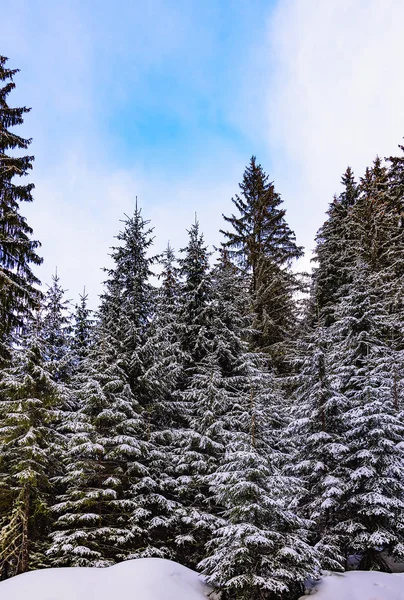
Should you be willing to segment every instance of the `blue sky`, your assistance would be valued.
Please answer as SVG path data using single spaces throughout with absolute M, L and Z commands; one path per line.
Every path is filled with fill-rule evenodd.
M 32 106 L 22 132 L 33 139 L 32 150 L 36 157 L 33 179 L 36 185 L 35 203 L 24 211 L 43 245 L 44 264 L 39 277 L 47 283 L 56 266 L 70 297 L 75 298 L 85 284 L 95 306 L 102 278 L 100 267 L 108 265 L 108 252 L 124 212 L 132 212 L 136 195 L 155 228 L 157 252 L 170 240 L 176 249 L 186 244 L 186 230 L 197 211 L 208 244 L 220 242 L 221 214 L 232 211 L 231 199 L 251 154 L 256 154 L 284 199 L 289 221 L 299 240 L 309 251 L 333 193 L 339 190 L 339 177 L 349 162 L 359 175 L 376 154 L 393 154 L 404 133 L 404 84 L 397 75 L 402 70 L 404 51 L 400 26 L 404 17 L 404 4 L 399 0 L 304 0 L 163 0 L 107 2 L 103 0 L 2 0 L 2 29 L 0 53 L 10 57 L 10 66 L 21 68 L 10 103 Z M 309 253 L 300 266 L 308 266 Z

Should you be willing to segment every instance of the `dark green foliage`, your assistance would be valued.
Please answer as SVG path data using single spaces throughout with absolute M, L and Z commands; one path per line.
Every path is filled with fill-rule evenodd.
M 286 211 L 282 208 L 282 200 L 254 155 L 244 173 L 243 180 L 240 185 L 241 195 L 236 195 L 233 201 L 239 214 L 224 218 L 232 227 L 232 231 L 221 231 L 227 239 L 225 244 L 231 257 L 249 279 L 252 311 L 256 315 L 255 322 L 254 346 L 271 352 L 278 364 L 282 363 L 281 350 L 276 346 L 289 338 L 296 322 L 296 308 L 293 296 L 299 286 L 298 280 L 290 269 L 292 261 L 303 255 L 303 249 L 296 245 L 294 233 L 290 229 L 285 220 Z
M 83 360 L 87 357 L 91 347 L 92 339 L 92 333 L 94 322 L 92 316 L 92 312 L 88 307 L 88 295 L 84 289 L 83 293 L 79 298 L 79 302 L 75 307 L 75 311 L 73 317 L 73 321 L 71 339 L 72 339 L 71 343 L 73 366 L 74 370 L 78 368 Z
M 32 167 L 33 156 L 20 156 L 29 146 L 32 140 L 21 138 L 10 129 L 23 123 L 23 115 L 31 110 L 26 108 L 11 108 L 6 99 L 15 86 L 13 79 L 18 70 L 11 70 L 6 67 L 7 58 L 0 56 L 0 85 L 4 84 L 0 89 L 0 360 L 7 357 L 9 348 L 16 333 L 22 330 L 25 320 L 34 309 L 38 309 L 41 295 L 37 287 L 40 283 L 32 270 L 31 265 L 39 265 L 43 260 L 35 253 L 40 243 L 31 239 L 32 231 L 25 219 L 20 213 L 20 202 L 32 202 L 33 183 L 23 184 L 18 178 L 28 175 Z M 13 156 L 10 151 L 18 155 Z
M 107 270 L 108 276 L 100 309 L 100 315 L 103 326 L 116 341 L 116 348 L 119 347 L 125 361 L 125 370 L 128 376 L 131 389 L 140 395 L 144 392 L 139 388 L 139 384 L 146 368 L 142 358 L 142 349 L 145 344 L 154 302 L 154 290 L 149 281 L 152 274 L 151 266 L 156 259 L 148 256 L 148 252 L 153 243 L 152 230 L 147 227 L 149 222 L 144 220 L 141 214 L 141 210 L 136 206 L 133 217 L 126 217 L 124 230 L 118 234 L 117 239 L 122 244 L 112 248 L 113 268 Z
M 56 435 L 52 427 L 56 417 L 56 407 L 58 403 L 58 389 L 46 370 L 43 355 L 44 344 L 39 323 L 33 323 L 21 349 L 14 351 L 11 366 L 2 371 L 0 411 L 0 565 L 2 576 L 10 576 L 45 564 L 45 543 L 51 520 L 49 511 L 52 489 L 50 480 L 55 471 L 54 450 L 60 443 L 60 437 Z
M 65 383 L 69 382 L 72 372 L 72 358 L 70 350 L 71 319 L 69 312 L 69 301 L 64 298 L 65 291 L 60 284 L 60 279 L 56 272 L 52 279 L 52 285 L 49 286 L 45 296 L 41 312 L 42 327 L 42 334 L 44 341 L 44 356 L 48 370 L 54 381 L 61 383 Z
M 183 282 L 181 289 L 181 306 L 180 319 L 183 326 L 182 337 L 182 343 L 183 351 L 187 354 L 186 375 L 191 376 L 195 365 L 206 357 L 212 337 L 211 324 L 211 303 L 213 294 L 211 276 L 209 268 L 209 253 L 204 243 L 203 235 L 199 231 L 199 224 L 196 220 L 189 230 L 189 241 L 187 246 L 181 250 L 183 257 L 179 260 L 180 272 Z
M 315 259 L 317 263 L 313 274 L 314 280 L 313 291 L 315 298 L 316 317 L 320 324 L 330 325 L 334 319 L 334 310 L 339 298 L 344 295 L 350 276 L 353 257 L 353 236 L 351 221 L 352 210 L 358 198 L 359 193 L 354 178 L 352 170 L 348 167 L 341 181 L 344 187 L 343 191 L 339 196 L 335 197 L 327 212 L 328 218 L 317 234 L 316 239 Z

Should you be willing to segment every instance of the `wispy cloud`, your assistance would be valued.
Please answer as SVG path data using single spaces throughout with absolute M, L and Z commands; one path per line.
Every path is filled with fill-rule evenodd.
M 118 10 L 111 14 L 111 3 L 100 0 L 96 13 L 92 2 L 73 0 L 62 4 L 44 0 L 14 2 L 5 0 L 4 13 L 6 17 L 2 51 L 10 56 L 12 65 L 21 68 L 13 101 L 34 107 L 24 123 L 24 132 L 35 139 L 32 148 L 36 158 L 33 179 L 36 185 L 35 202 L 23 210 L 40 241 L 45 262 L 39 274 L 44 283 L 48 282 L 56 266 L 70 297 L 76 298 L 85 284 L 95 305 L 103 276 L 100 268 L 108 265 L 108 252 L 120 227 L 124 212 L 131 215 L 137 195 L 145 217 L 150 218 L 156 234 L 156 251 L 161 251 L 169 239 L 176 249 L 186 244 L 186 233 L 197 212 L 208 243 L 218 243 L 222 211 L 228 207 L 248 156 L 234 146 L 222 124 L 224 108 L 232 97 L 230 80 L 238 70 L 237 64 L 225 71 L 232 58 L 224 53 L 219 61 L 220 48 L 228 36 L 219 36 L 225 15 L 213 2 L 205 4 L 151 0 L 146 6 L 121 0 Z M 167 118 L 182 125 L 176 137 L 162 129 Z M 222 71 L 226 76 L 226 81 L 220 79 Z
M 286 195 L 293 200 L 290 213 L 300 240 L 310 247 L 315 231 L 324 219 L 324 212 L 334 193 L 340 189 L 339 182 L 342 173 L 349 163 L 359 177 L 377 154 L 383 156 L 395 153 L 404 133 L 404 80 L 401 75 L 404 62 L 404 45 L 402 31 L 404 19 L 404 3 L 400 0 L 327 0 L 283 0 L 270 20 L 268 33 L 269 53 L 272 71 L 267 92 L 268 137 L 274 162 L 274 167 Z
M 236 182 L 243 165 L 236 157 L 229 161 L 233 167 L 228 166 L 226 176 L 207 167 L 196 173 L 164 179 L 160 172 L 151 170 L 147 172 L 125 169 L 108 171 L 86 163 L 86 158 L 75 154 L 65 160 L 48 176 L 39 177 L 36 186 L 36 202 L 24 210 L 30 222 L 34 222 L 36 235 L 42 242 L 42 252 L 46 259 L 41 275 L 44 281 L 48 282 L 57 265 L 64 286 L 69 289 L 69 296 L 76 298 L 85 285 L 93 306 L 97 304 L 97 296 L 100 292 L 100 284 L 104 277 L 100 267 L 110 267 L 109 248 L 117 242 L 113 238 L 124 225 L 119 221 L 133 212 L 137 195 L 144 219 L 151 219 L 155 237 L 154 252 L 159 253 L 166 247 L 168 240 L 177 251 L 187 243 L 187 230 L 193 222 L 196 214 L 208 244 L 220 244 L 221 207 L 229 207 L 229 200 L 234 193 Z
M 152 0 L 146 4 L 121 1 L 112 14 L 110 1 L 100 0 L 95 11 L 91 0 L 70 0 L 61 4 L 46 0 L 2 0 L 2 51 L 10 56 L 12 65 L 22 69 L 12 103 L 33 106 L 24 126 L 24 134 L 34 137 L 36 200 L 25 212 L 43 246 L 44 263 L 39 276 L 46 283 L 57 265 L 65 287 L 74 299 L 86 284 L 95 302 L 103 276 L 100 268 L 108 264 L 108 252 L 124 213 L 132 213 L 136 195 L 155 228 L 157 252 L 164 248 L 168 238 L 176 249 L 186 244 L 186 231 L 197 212 L 208 243 L 218 244 L 222 212 L 231 212 L 231 201 L 250 155 L 256 153 L 284 198 L 291 227 L 296 231 L 299 243 L 310 249 L 331 197 L 339 188 L 340 175 L 350 163 L 359 176 L 377 153 L 382 156 L 394 153 L 404 131 L 404 85 L 401 75 L 404 53 L 401 28 L 404 21 L 404 4 L 399 0 L 281 0 L 275 8 L 268 2 L 200 2 Z

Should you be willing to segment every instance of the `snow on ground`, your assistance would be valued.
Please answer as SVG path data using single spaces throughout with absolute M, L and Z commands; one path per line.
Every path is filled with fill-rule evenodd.
M 335 573 L 323 577 L 313 594 L 311 600 L 404 600 L 404 574 L 390 574 L 378 572 L 351 571 L 346 573 Z M 308 600 L 308 596 L 304 596 L 302 600 Z
M 20 575 L 0 583 L 0 600 L 205 600 L 212 590 L 197 573 L 172 561 L 154 558 L 127 561 L 105 569 L 89 568 L 57 568 L 34 571 Z
M 0 600 L 206 600 L 212 589 L 204 583 L 204 578 L 193 571 L 174 562 L 155 558 L 127 561 L 106 569 L 86 568 L 69 568 L 49 569 L 30 572 L 0 583 Z M 375 572 L 352 571 L 345 573 L 337 573 L 324 576 L 311 596 L 311 600 L 404 600 L 404 574 L 388 574 Z M 211 595 L 209 600 L 217 600 L 217 596 Z M 309 600 L 309 596 L 304 596 L 301 600 Z

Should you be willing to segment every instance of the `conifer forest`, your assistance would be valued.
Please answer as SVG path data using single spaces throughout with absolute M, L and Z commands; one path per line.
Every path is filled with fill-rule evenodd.
M 0 55 L 0 575 L 3 580 L 28 570 L 57 566 L 107 566 L 136 557 L 165 557 L 202 572 L 229 597 L 244 600 L 298 598 L 304 582 L 324 569 L 345 571 L 355 558 L 358 569 L 389 571 L 391 560 L 404 561 L 404 146 L 398 147 L 397 156 L 378 158 L 359 177 L 348 167 L 342 177 L 343 191 L 329 203 L 324 223 L 316 235 L 312 274 L 297 273 L 294 264 L 304 253 L 287 222 L 286 206 L 270 177 L 253 155 L 246 167 L 233 200 L 233 214 L 224 216 L 221 248 L 208 249 L 198 221 L 189 224 L 187 245 L 177 251 L 170 246 L 159 256 L 153 254 L 153 228 L 139 202 L 130 216 L 116 215 L 117 239 L 111 241 L 113 267 L 106 269 L 98 311 L 90 310 L 85 292 L 73 308 L 65 296 L 62 272 L 43 288 L 34 272 L 42 262 L 40 244 L 24 215 L 24 203 L 34 201 L 33 156 L 29 155 L 30 140 L 17 135 L 27 109 L 13 107 L 14 71 Z

